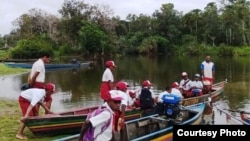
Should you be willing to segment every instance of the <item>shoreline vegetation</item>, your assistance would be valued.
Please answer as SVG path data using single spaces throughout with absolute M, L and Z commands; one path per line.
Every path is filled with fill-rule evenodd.
M 0 108 L 1 106 L 0 113 L 0 140 L 3 141 L 19 141 L 15 136 L 19 127 L 19 122 L 21 115 L 21 111 L 19 107 L 19 104 L 17 100 L 13 99 L 4 98 L 0 97 Z M 0 77 L 4 77 L 10 75 L 17 75 L 23 73 L 25 73 L 29 71 L 29 69 L 14 68 L 10 68 L 6 66 L 2 63 L 0 63 Z M 46 141 L 55 139 L 61 137 L 59 136 L 37 136 L 33 135 L 31 131 L 27 128 L 25 128 L 25 133 L 28 138 L 28 140 L 37 141 Z

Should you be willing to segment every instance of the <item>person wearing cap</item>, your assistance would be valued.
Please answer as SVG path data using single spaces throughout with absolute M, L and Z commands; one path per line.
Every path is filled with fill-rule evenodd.
M 194 81 L 192 81 L 191 86 L 191 95 L 190 96 L 202 95 L 203 84 L 201 80 L 200 82 L 200 74 L 196 73 L 198 74 L 195 74 L 194 79 Z
M 45 96 L 49 96 L 53 94 L 55 91 L 55 85 L 52 83 L 48 83 L 46 84 L 44 89 L 35 88 L 31 88 L 21 92 L 20 96 L 19 97 L 19 104 L 22 112 L 22 116 L 20 120 L 20 127 L 16 135 L 16 138 L 21 139 L 26 139 L 26 138 L 23 132 L 25 127 L 25 125 L 24 123 L 28 117 L 36 116 L 36 112 L 35 106 L 36 104 L 40 104 L 47 112 L 48 113 L 52 114 L 52 113 L 43 102 Z
M 152 94 L 150 90 L 150 89 L 152 85 L 150 81 L 149 80 L 145 80 L 144 82 L 143 80 L 141 92 L 139 96 L 140 102 L 140 107 L 142 111 L 143 111 L 142 116 L 146 116 L 151 115 L 156 113 L 155 109 L 154 105 L 155 107 L 153 96 L 152 98 Z
M 211 82 L 212 85 L 214 80 L 215 74 L 215 64 L 211 61 L 211 57 L 208 55 L 207 55 L 204 61 L 201 63 L 200 68 L 202 76 L 202 81 L 203 81 L 207 80 Z
M 180 82 L 179 88 L 181 92 L 184 97 L 188 97 L 188 93 L 192 92 L 191 91 L 191 84 L 192 82 L 189 78 L 187 73 L 186 72 L 182 72 L 181 76 L 182 78 L 182 80 Z
M 128 92 L 127 90 L 128 96 L 128 108 L 133 109 L 137 108 L 139 105 L 136 104 L 139 104 L 135 102 L 139 99 L 136 98 L 136 92 L 133 90 L 129 90 Z
M 123 140 L 124 136 L 125 138 L 124 121 L 125 111 L 128 105 L 128 95 L 126 94 L 127 90 L 127 89 L 129 86 L 127 82 L 123 81 L 118 81 L 116 84 L 116 88 L 115 90 L 111 90 L 109 91 L 115 93 L 119 93 L 119 96 L 120 94 L 122 98 L 121 103 L 120 110 L 115 111 L 114 118 L 114 127 L 115 131 L 120 131 L 120 140 Z
M 179 83 L 177 82 L 173 82 L 171 85 L 171 89 L 170 93 L 177 96 L 181 98 L 184 98 L 180 90 L 179 89 Z
M 101 98 L 105 101 L 106 100 L 108 91 L 114 89 L 114 77 L 112 72 L 116 67 L 115 63 L 113 62 L 115 61 L 106 61 L 105 66 L 106 64 L 106 68 L 102 76 L 102 81 L 100 89 L 100 94 Z
M 109 110 L 103 110 L 102 112 L 95 116 L 90 118 L 90 119 L 85 121 L 81 129 L 80 134 L 79 141 L 81 140 L 82 141 L 84 134 L 88 128 L 93 127 L 94 127 L 94 133 L 95 141 L 110 141 L 113 137 L 113 127 L 114 121 L 113 123 L 114 116 L 114 112 L 120 110 L 121 102 L 123 99 L 123 98 L 120 92 L 114 91 L 112 91 L 112 90 L 108 92 L 105 103 L 101 106 L 104 108 L 104 107 L 108 109 Z M 105 130 L 102 131 L 102 129 L 103 125 L 109 121 L 110 120 L 111 120 L 110 124 L 108 126 Z

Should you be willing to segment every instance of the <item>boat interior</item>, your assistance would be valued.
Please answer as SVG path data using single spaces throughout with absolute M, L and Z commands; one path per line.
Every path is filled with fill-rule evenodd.
M 160 116 L 157 114 L 150 116 L 145 117 L 138 119 L 126 122 L 125 127 L 125 140 L 132 140 L 149 134 L 163 129 L 170 128 L 169 131 L 171 131 L 173 125 L 177 125 L 182 123 L 187 120 L 190 119 L 195 116 L 198 112 L 196 111 L 192 111 L 183 109 L 180 113 L 175 119 L 169 118 L 168 118 L 164 115 Z M 169 132 L 167 131 L 163 133 L 165 134 Z M 116 139 L 119 138 L 116 134 Z

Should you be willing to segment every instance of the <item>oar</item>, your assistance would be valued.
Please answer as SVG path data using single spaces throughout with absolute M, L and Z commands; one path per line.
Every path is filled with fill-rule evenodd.
M 232 112 L 236 112 L 240 113 L 241 111 L 229 109 L 224 109 Z M 244 111 L 245 114 L 250 114 L 250 112 L 246 112 Z

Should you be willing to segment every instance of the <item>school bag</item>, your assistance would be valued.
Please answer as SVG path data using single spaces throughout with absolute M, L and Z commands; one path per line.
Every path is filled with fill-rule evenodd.
M 101 131 L 102 132 L 98 133 L 94 138 L 94 135 L 95 127 L 92 127 L 92 126 L 88 128 L 84 134 L 83 139 L 81 140 L 86 141 L 93 141 L 103 132 L 107 129 L 111 122 L 112 115 L 111 118 L 102 126 Z M 88 113 L 86 120 L 91 119 L 89 118 L 94 117 L 96 116 L 104 111 L 107 111 L 111 113 L 109 109 L 105 107 L 100 106 L 92 112 L 90 113 Z
M 150 91 L 148 88 L 143 88 L 141 91 L 139 99 L 140 99 L 140 106 L 142 110 L 148 109 L 152 109 L 154 107 L 154 103 L 151 92 Z

